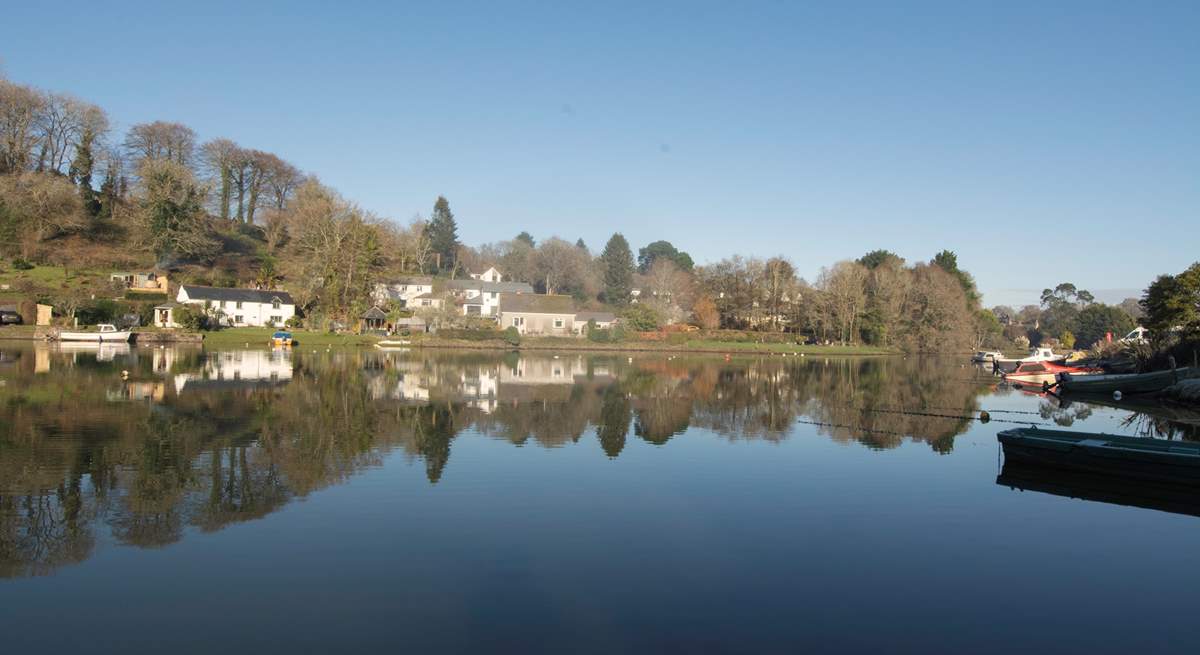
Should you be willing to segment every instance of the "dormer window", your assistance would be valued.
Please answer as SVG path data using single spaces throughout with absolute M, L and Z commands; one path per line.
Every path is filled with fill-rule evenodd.
M 281 303 L 279 299 L 275 297 L 272 301 L 272 308 L 277 310 L 281 308 Z

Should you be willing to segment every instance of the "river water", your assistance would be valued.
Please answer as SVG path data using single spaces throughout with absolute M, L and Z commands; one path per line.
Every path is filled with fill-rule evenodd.
M 545 355 L 354 350 L 236 351 L 82 346 L 64 350 L 0 341 L 0 641 L 5 652 L 357 652 L 998 652 L 1200 652 L 1200 518 L 1191 514 L 1200 503 L 1148 501 L 1127 485 L 1083 486 L 1067 477 L 1005 468 L 995 434 L 1023 423 L 1179 440 L 1200 438 L 1195 416 L 1169 408 L 1067 404 L 1014 388 L 958 359 Z

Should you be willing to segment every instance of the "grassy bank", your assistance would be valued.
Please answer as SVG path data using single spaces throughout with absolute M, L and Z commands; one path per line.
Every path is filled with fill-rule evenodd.
M 269 345 L 271 337 L 276 330 L 271 328 L 228 328 L 220 330 L 203 333 L 205 346 L 244 347 L 248 344 L 252 347 L 259 347 Z M 345 334 L 332 334 L 320 332 L 309 332 L 301 330 L 291 330 L 299 347 L 335 346 L 344 347 L 371 346 L 380 338 L 373 336 L 365 336 Z
M 612 343 L 598 343 L 581 339 L 557 337 L 527 337 L 522 339 L 519 345 L 513 346 L 501 340 L 473 341 L 444 339 L 434 336 L 412 338 L 412 346 L 420 348 L 473 349 L 530 351 L 654 352 L 737 354 L 792 354 L 858 356 L 874 356 L 898 354 L 894 350 L 861 346 L 825 346 L 782 343 L 727 342 L 711 340 L 690 340 L 680 343 L 671 343 L 651 341 L 628 341 Z
M 643 352 L 687 352 L 725 354 L 790 354 L 860 356 L 872 356 L 896 354 L 893 350 L 863 346 L 817 346 L 777 343 L 724 342 L 698 339 L 679 343 L 644 341 L 630 341 L 614 343 L 596 343 L 581 339 L 558 337 L 525 337 L 517 347 L 499 339 L 491 340 L 465 340 L 440 338 L 434 335 L 416 335 L 408 339 L 414 348 L 428 348 L 474 350 Z M 229 328 L 204 334 L 204 344 L 210 347 L 259 347 L 268 345 L 274 330 L 266 328 Z M 381 339 L 377 336 L 321 333 L 301 331 L 292 331 L 299 347 L 356 347 L 371 346 Z

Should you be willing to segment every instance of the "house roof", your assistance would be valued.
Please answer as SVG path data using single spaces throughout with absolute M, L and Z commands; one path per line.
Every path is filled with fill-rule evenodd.
M 414 276 L 410 277 L 398 278 L 386 284 L 390 285 L 431 285 L 433 281 L 433 278 L 428 276 Z
M 434 299 L 439 297 L 431 292 L 427 292 L 414 297 L 413 299 Z
M 574 299 L 567 295 L 546 295 L 519 293 L 501 293 L 499 307 L 502 313 L 531 313 L 565 315 L 575 316 Z
M 387 314 L 378 307 L 371 307 L 361 315 L 361 319 L 367 319 L 386 320 Z
M 189 299 L 196 300 L 223 301 L 234 301 L 264 303 L 270 303 L 277 298 L 284 304 L 295 304 L 290 295 L 286 291 L 208 287 L 204 286 L 181 285 Z
M 616 321 L 616 315 L 610 312 L 590 311 L 583 311 L 576 314 L 576 321 L 582 322 L 586 322 L 590 320 L 594 320 L 598 323 L 610 323 Z
M 492 282 L 475 279 L 456 279 L 443 281 L 444 288 L 452 290 L 478 290 L 483 292 L 506 293 L 533 293 L 534 291 L 530 284 L 522 282 Z

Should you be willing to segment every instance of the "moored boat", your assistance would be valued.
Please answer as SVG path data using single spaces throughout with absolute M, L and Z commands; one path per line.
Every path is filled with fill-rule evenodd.
M 1055 430 L 1047 430 L 1031 427 L 1001 431 L 997 438 L 1003 447 L 1005 459 L 1030 465 L 1060 468 L 1143 480 L 1200 486 L 1200 443 Z
M 1012 382 L 1042 384 L 1049 386 L 1055 383 L 1059 374 L 1069 374 L 1077 376 L 1088 376 L 1104 373 L 1102 368 L 1070 366 L 1047 361 L 1040 362 L 1028 362 L 1019 364 L 1014 371 L 1002 374 L 1005 380 Z
M 64 331 L 59 333 L 58 340 L 65 341 L 117 343 L 122 342 L 129 342 L 132 335 L 132 331 L 124 330 L 119 330 L 111 324 L 100 324 L 97 331 Z
M 1070 372 L 1063 372 L 1057 376 L 1058 387 L 1064 391 L 1070 393 L 1110 395 L 1119 391 L 1124 395 L 1150 393 L 1158 392 L 1182 380 L 1200 377 L 1200 369 L 1193 367 L 1184 367 L 1175 369 L 1146 373 L 1089 375 L 1083 376 Z
M 406 349 L 410 346 L 411 341 L 407 339 L 386 339 L 375 342 L 375 347 L 382 350 L 399 349 Z
M 1003 357 L 1002 353 L 998 351 L 978 351 L 972 356 L 972 361 L 976 363 L 989 363 L 994 361 Z
M 1032 350 L 1030 355 L 1020 359 L 1002 358 L 994 359 L 993 364 L 996 370 L 1003 372 L 1013 372 L 1021 363 L 1040 362 L 1051 362 L 1061 364 L 1065 362 L 1067 356 L 1055 354 L 1051 348 L 1036 348 Z
M 277 331 L 272 335 L 271 344 L 275 346 L 286 347 L 294 346 L 295 342 L 292 333 L 285 331 Z

